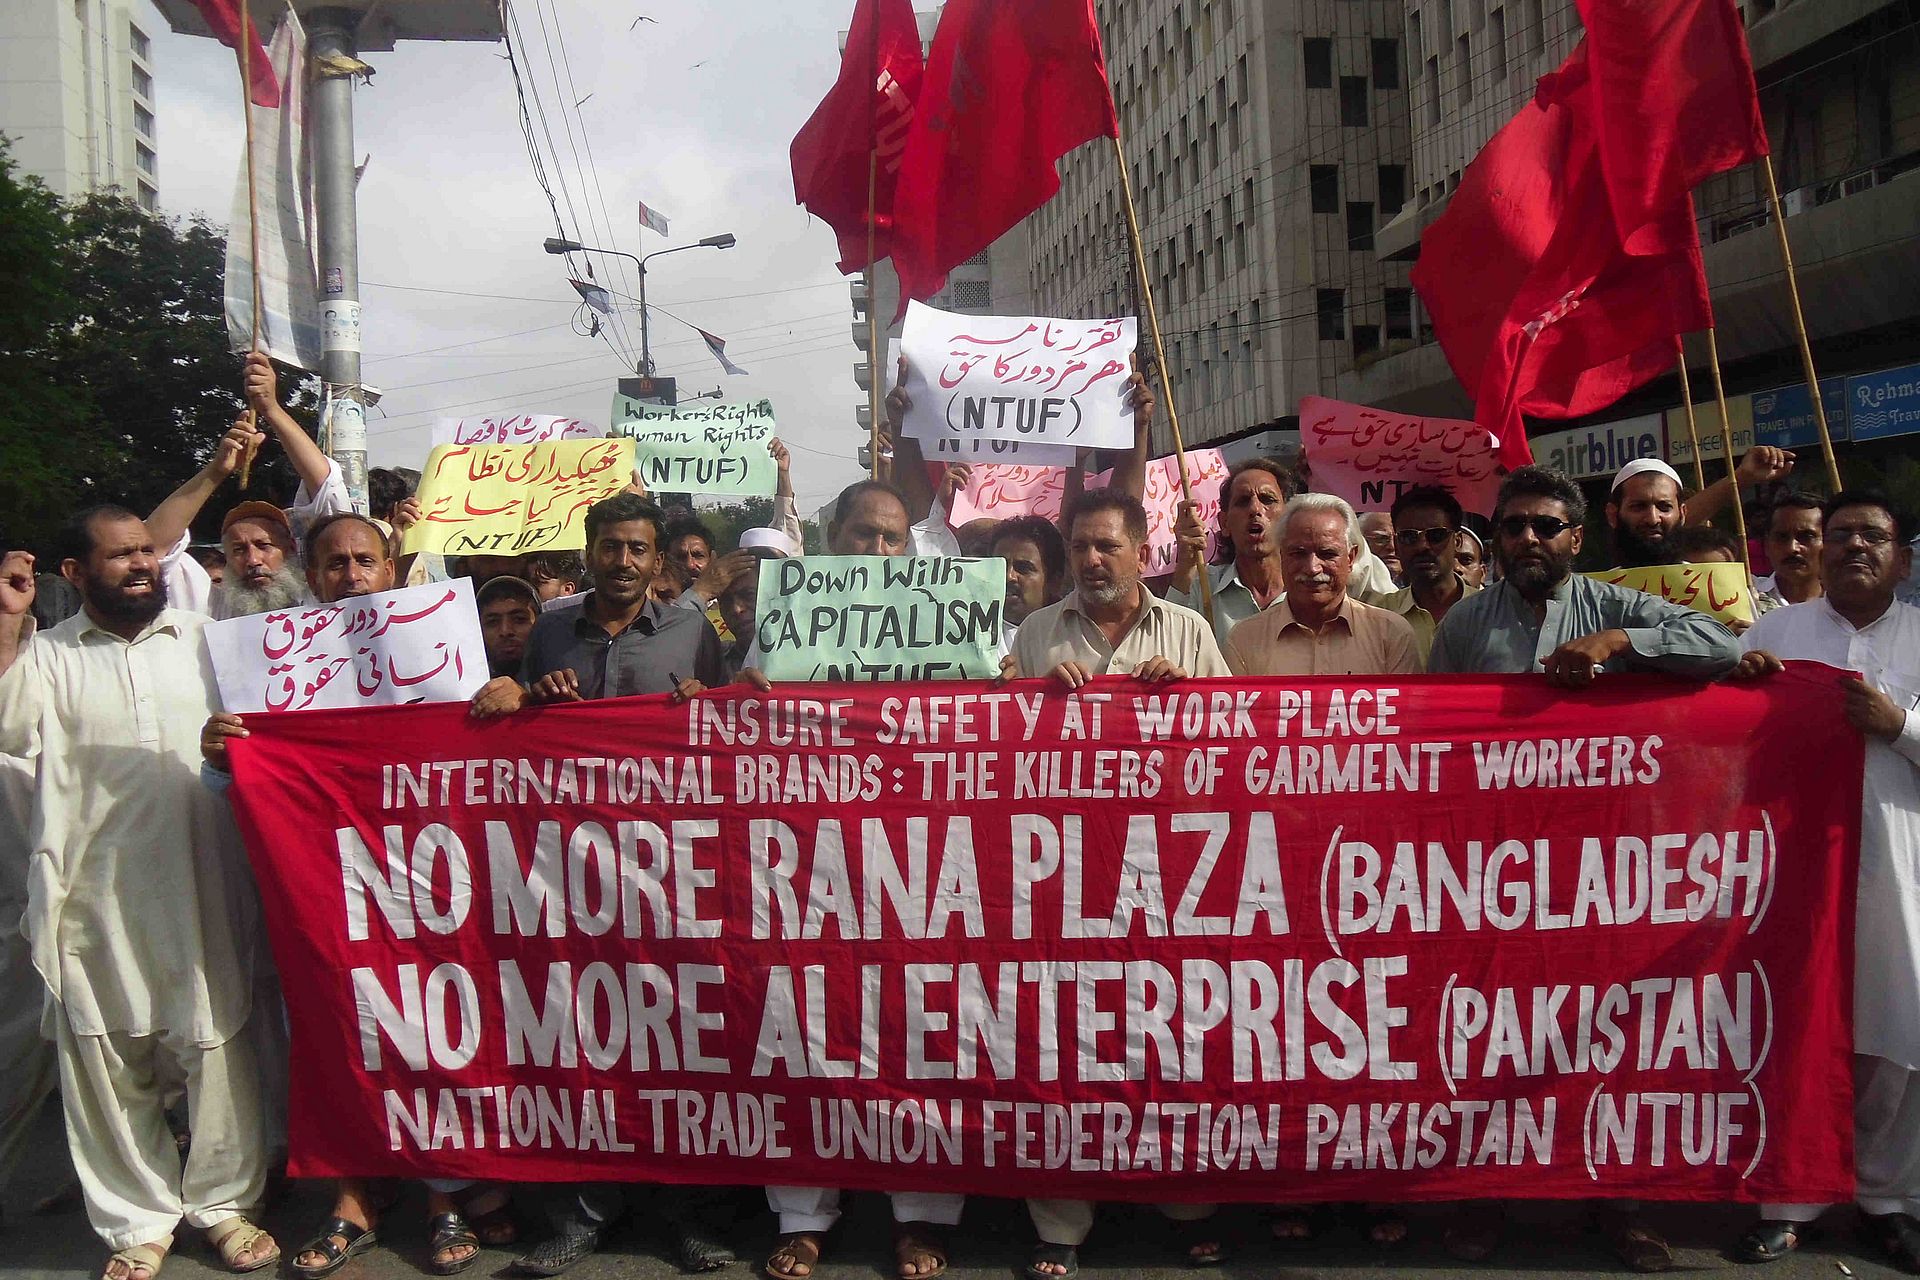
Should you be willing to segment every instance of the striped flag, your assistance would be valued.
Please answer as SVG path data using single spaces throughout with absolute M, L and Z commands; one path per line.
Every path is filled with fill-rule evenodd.
M 733 363 L 726 355 L 724 340 L 706 331 L 695 328 L 725 372 L 730 375 L 745 375 L 747 371 Z
M 663 236 L 669 235 L 669 225 L 666 217 L 643 202 L 637 202 L 639 222 L 643 228 L 652 230 Z

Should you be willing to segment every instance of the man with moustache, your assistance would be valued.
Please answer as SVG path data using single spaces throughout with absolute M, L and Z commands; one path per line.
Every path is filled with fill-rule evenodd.
M 540 613 L 541 599 L 534 584 L 524 579 L 498 576 L 485 584 L 476 592 L 476 603 L 491 678 L 514 677 L 520 671 L 528 638 Z
M 1819 499 L 1804 493 L 1789 490 L 1776 499 L 1770 509 L 1764 539 L 1767 555 L 1774 573 L 1755 582 L 1755 610 L 1759 616 L 1788 605 L 1804 603 L 1822 596 L 1822 504 Z
M 1233 465 L 1223 489 L 1219 514 L 1220 547 L 1225 556 L 1223 563 L 1205 568 L 1212 585 L 1214 635 L 1221 645 L 1236 625 L 1271 605 L 1286 590 L 1277 547 L 1277 525 L 1282 509 L 1298 489 L 1292 477 L 1277 461 L 1256 457 Z M 1177 523 L 1178 559 L 1165 597 L 1171 602 L 1199 612 L 1204 602 L 1196 580 L 1202 568 L 1206 538 L 1194 504 L 1182 503 Z
M 1410 624 L 1423 666 L 1430 651 L 1436 628 L 1453 606 L 1480 589 L 1477 583 L 1470 583 L 1457 566 L 1464 514 L 1459 502 L 1444 487 L 1418 486 L 1404 491 L 1394 503 L 1390 513 L 1406 586 L 1386 596 L 1362 597 L 1364 601 L 1396 613 Z
M 1383 565 L 1396 587 L 1405 585 L 1403 566 L 1398 553 L 1393 524 L 1390 515 L 1385 512 L 1370 512 L 1358 517 L 1358 530 L 1372 553 Z
M 1624 465 L 1613 478 L 1605 514 L 1612 532 L 1615 568 L 1635 568 L 1679 563 L 1680 557 L 1672 541 L 1688 517 L 1680 476 L 1670 465 L 1658 459 L 1642 458 Z
M 26 622 L 34 597 L 32 557 L 15 551 L 0 566 L 0 753 L 24 759 L 34 771 L 34 798 L 25 823 L 33 853 L 25 926 L 48 995 L 41 1027 L 55 1042 L 69 1144 L 92 1226 L 111 1251 L 104 1280 L 153 1280 L 182 1224 L 204 1231 L 227 1269 L 252 1272 L 278 1260 L 278 1245 L 252 1222 L 264 1194 L 267 1160 L 260 1079 L 250 1027 L 259 939 L 258 908 L 241 841 L 224 800 L 200 783 L 199 728 L 220 703 L 201 633 L 205 617 L 169 608 L 152 536 L 137 514 L 110 504 L 80 511 L 60 531 L 60 569 L 82 596 L 82 612 L 35 635 Z M 195 1138 L 184 1159 L 166 1124 L 165 1097 L 184 1085 Z
M 1898 601 L 1895 593 L 1911 568 L 1910 521 L 1880 493 L 1846 489 L 1824 504 L 1819 556 L 1825 594 L 1769 611 L 1746 633 L 1743 674 L 1777 670 L 1781 659 L 1810 660 L 1845 671 L 1836 679 L 1845 717 L 1866 739 L 1855 937 L 1853 1038 L 1856 1199 L 1872 1236 L 1896 1267 L 1920 1273 L 1920 1043 L 1920 713 L 1920 609 Z M 1760 1224 L 1736 1246 L 1744 1261 L 1774 1261 L 1793 1251 L 1826 1204 L 1762 1204 Z
M 1006 563 L 1006 591 L 1003 612 L 1003 655 L 1010 654 L 1016 629 L 1029 615 L 1058 601 L 1064 595 L 1069 583 L 1066 546 L 1056 525 L 1040 516 L 1023 516 L 1000 522 L 993 532 L 987 555 L 1000 558 Z

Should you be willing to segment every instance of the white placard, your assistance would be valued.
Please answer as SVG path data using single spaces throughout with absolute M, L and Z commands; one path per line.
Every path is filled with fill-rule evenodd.
M 204 630 L 225 711 L 238 714 L 466 700 L 488 680 L 488 666 L 471 582 L 464 578 L 345 600 L 329 605 L 309 605 L 208 624 Z
M 433 425 L 431 443 L 435 445 L 512 444 L 534 444 L 565 439 L 602 438 L 607 434 L 603 428 L 586 420 L 550 415 L 497 414 L 437 419 Z
M 1084 320 L 958 315 L 911 303 L 903 329 L 902 349 L 908 365 L 906 387 L 910 402 L 903 433 L 921 441 L 924 456 L 939 456 L 933 442 L 949 438 L 967 442 L 998 440 L 1075 448 L 1130 448 L 1134 439 L 1133 413 L 1125 404 L 1137 336 L 1135 319 Z

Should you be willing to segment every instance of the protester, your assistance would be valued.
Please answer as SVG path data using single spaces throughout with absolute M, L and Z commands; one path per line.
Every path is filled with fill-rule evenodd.
M 521 667 L 528 638 L 539 615 L 541 601 L 535 586 L 523 579 L 500 577 L 491 580 L 479 589 L 475 597 L 491 678 L 517 677 Z
M 1711 483 L 1686 501 L 1686 524 L 1705 525 L 1732 506 L 1738 495 L 1751 488 L 1764 494 L 1785 482 L 1794 470 L 1797 458 L 1790 452 L 1773 446 L 1757 445 L 1748 449 L 1736 466 L 1732 478 L 1723 477 Z
M 1846 720 L 1866 738 L 1853 981 L 1854 1122 L 1855 1198 L 1873 1238 L 1894 1265 L 1911 1274 L 1920 1269 L 1920 1024 L 1920 786 L 1920 610 L 1894 598 L 1911 565 L 1912 522 L 1880 493 L 1845 489 L 1824 504 L 1819 556 L 1825 595 L 1777 608 L 1758 620 L 1744 638 L 1746 673 L 1777 670 L 1781 659 L 1819 662 L 1842 671 L 1837 680 Z M 1736 1252 L 1747 1261 L 1773 1261 L 1798 1248 L 1806 1228 L 1829 1206 L 1813 1204 L 1762 1204 L 1759 1226 L 1740 1241 Z
M 1672 536 L 1671 545 L 1678 563 L 1741 563 L 1740 544 L 1734 536 L 1711 526 L 1691 526 L 1684 526 Z
M 692 583 L 705 570 L 715 554 L 716 543 L 711 532 L 697 517 L 692 516 L 671 522 L 666 533 L 666 560 L 684 585 Z
M 1212 618 L 1216 638 L 1222 645 L 1236 625 L 1274 603 L 1286 590 L 1277 542 L 1277 529 L 1282 509 L 1297 491 L 1292 477 L 1281 464 L 1266 458 L 1253 458 L 1232 465 L 1222 491 L 1218 533 L 1220 562 L 1207 569 L 1212 595 Z M 1175 529 L 1180 548 L 1165 598 L 1193 610 L 1202 610 L 1204 602 L 1196 581 L 1204 558 L 1206 536 L 1199 524 L 1195 503 L 1181 503 Z
M 1469 582 L 1457 565 L 1464 530 L 1462 507 L 1444 487 L 1418 486 L 1405 490 L 1395 502 L 1390 513 L 1406 586 L 1391 595 L 1362 599 L 1402 616 L 1411 626 L 1423 666 L 1431 649 L 1434 632 L 1451 608 L 1480 589 L 1477 583 Z
M 401 504 L 414 497 L 421 476 L 418 471 L 406 468 L 371 468 L 367 474 L 369 513 L 374 519 L 393 523 L 396 512 Z
M 518 555 L 506 556 L 473 554 L 458 558 L 454 570 L 456 575 L 468 578 L 476 589 L 497 576 L 526 578 L 529 555 Z
M 281 1254 L 272 1237 L 253 1224 L 265 1189 L 264 1109 L 250 1034 L 260 917 L 243 849 L 225 802 L 198 782 L 198 734 L 219 701 L 201 637 L 202 617 L 168 607 L 159 559 L 144 521 L 124 508 L 100 505 L 75 514 L 59 536 L 60 572 L 80 590 L 84 610 L 48 632 L 30 635 L 25 622 L 33 600 L 32 556 L 11 552 L 0 572 L 0 751 L 27 760 L 36 777 L 27 824 L 37 850 L 25 921 L 35 964 L 48 989 L 44 1026 L 54 1036 L 69 1143 L 92 1227 L 113 1252 L 101 1273 L 108 1280 L 149 1280 L 160 1271 L 182 1222 L 204 1231 L 228 1270 L 251 1271 L 271 1266 Z M 164 1090 L 183 1080 L 195 1138 L 184 1160 L 166 1124 Z M 230 434 L 218 447 L 235 467 L 244 444 Z
M 1489 569 L 1486 538 L 1469 524 L 1463 523 L 1456 544 L 1456 568 L 1463 580 L 1471 587 L 1477 589 L 1485 587 Z
M 760 569 L 765 560 L 787 558 L 797 553 L 783 531 L 773 528 L 751 528 L 743 532 L 739 550 L 731 556 L 721 557 L 710 569 L 727 566 L 734 556 L 745 557 L 745 567 L 737 573 L 729 571 L 730 579 L 713 602 L 733 638 L 722 653 L 724 673 L 729 681 L 737 677 L 746 663 L 754 644 Z
M 1353 561 L 1352 534 L 1357 518 L 1350 505 L 1333 495 L 1309 493 L 1289 501 L 1277 532 L 1287 594 L 1271 607 L 1237 625 L 1229 635 L 1224 654 L 1234 674 L 1244 676 L 1384 674 L 1418 674 L 1422 658 L 1412 626 L 1396 612 L 1355 601 L 1347 592 Z
M 1029 515 L 998 522 L 985 554 L 1002 559 L 1006 566 L 1006 591 L 1003 609 L 1004 641 L 1010 653 L 1012 632 L 1035 612 L 1061 600 L 1069 585 L 1066 545 L 1056 525 L 1042 517 Z
M 1396 589 L 1405 585 L 1402 566 L 1394 539 L 1394 530 L 1390 514 L 1382 512 L 1369 512 L 1359 517 L 1359 529 L 1369 548 L 1385 567 Z
M 226 560 L 224 552 L 219 546 L 189 546 L 189 553 L 205 572 L 212 588 L 217 590 L 223 585 Z
M 579 551 L 542 551 L 526 557 L 524 579 L 533 586 L 542 605 L 559 598 L 575 596 L 584 593 L 589 581 L 585 565 Z
M 1775 500 L 1767 517 L 1764 542 L 1773 573 L 1755 581 L 1755 612 L 1761 615 L 1786 605 L 1802 603 L 1822 596 L 1821 564 L 1823 560 L 1821 501 L 1803 492 L 1786 491 Z
M 1663 460 L 1644 458 L 1626 464 L 1617 472 L 1611 484 L 1605 512 L 1612 534 L 1615 567 L 1632 568 L 1670 564 L 1679 560 L 1672 541 L 1687 518 L 1687 505 L 1682 501 L 1683 487 L 1678 473 Z

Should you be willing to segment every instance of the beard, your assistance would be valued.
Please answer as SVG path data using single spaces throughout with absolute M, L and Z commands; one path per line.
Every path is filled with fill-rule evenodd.
M 285 564 L 262 586 L 254 587 L 231 575 L 221 590 L 226 616 L 235 618 L 291 608 L 304 602 L 306 594 L 305 581 L 290 564 Z
M 1613 542 L 1615 553 L 1615 567 L 1634 568 L 1676 563 L 1672 533 L 1664 533 L 1652 539 L 1639 534 L 1623 521 L 1613 528 Z
M 85 578 L 82 585 L 82 595 L 86 605 L 102 621 L 114 624 L 124 624 L 142 628 L 156 618 L 167 606 L 165 581 L 158 576 L 138 575 L 121 584 L 111 585 L 92 577 Z M 130 582 L 151 582 L 151 590 L 138 596 L 127 589 Z
M 1110 607 L 1120 602 L 1128 596 L 1133 588 L 1133 582 L 1129 581 L 1124 582 L 1116 579 L 1097 586 L 1080 585 L 1078 591 L 1083 600 L 1098 607 Z
M 1503 557 L 1501 561 L 1502 576 L 1525 596 L 1541 596 L 1570 576 L 1574 557 L 1571 553 L 1562 555 L 1547 551 L 1541 560 L 1509 561 Z

